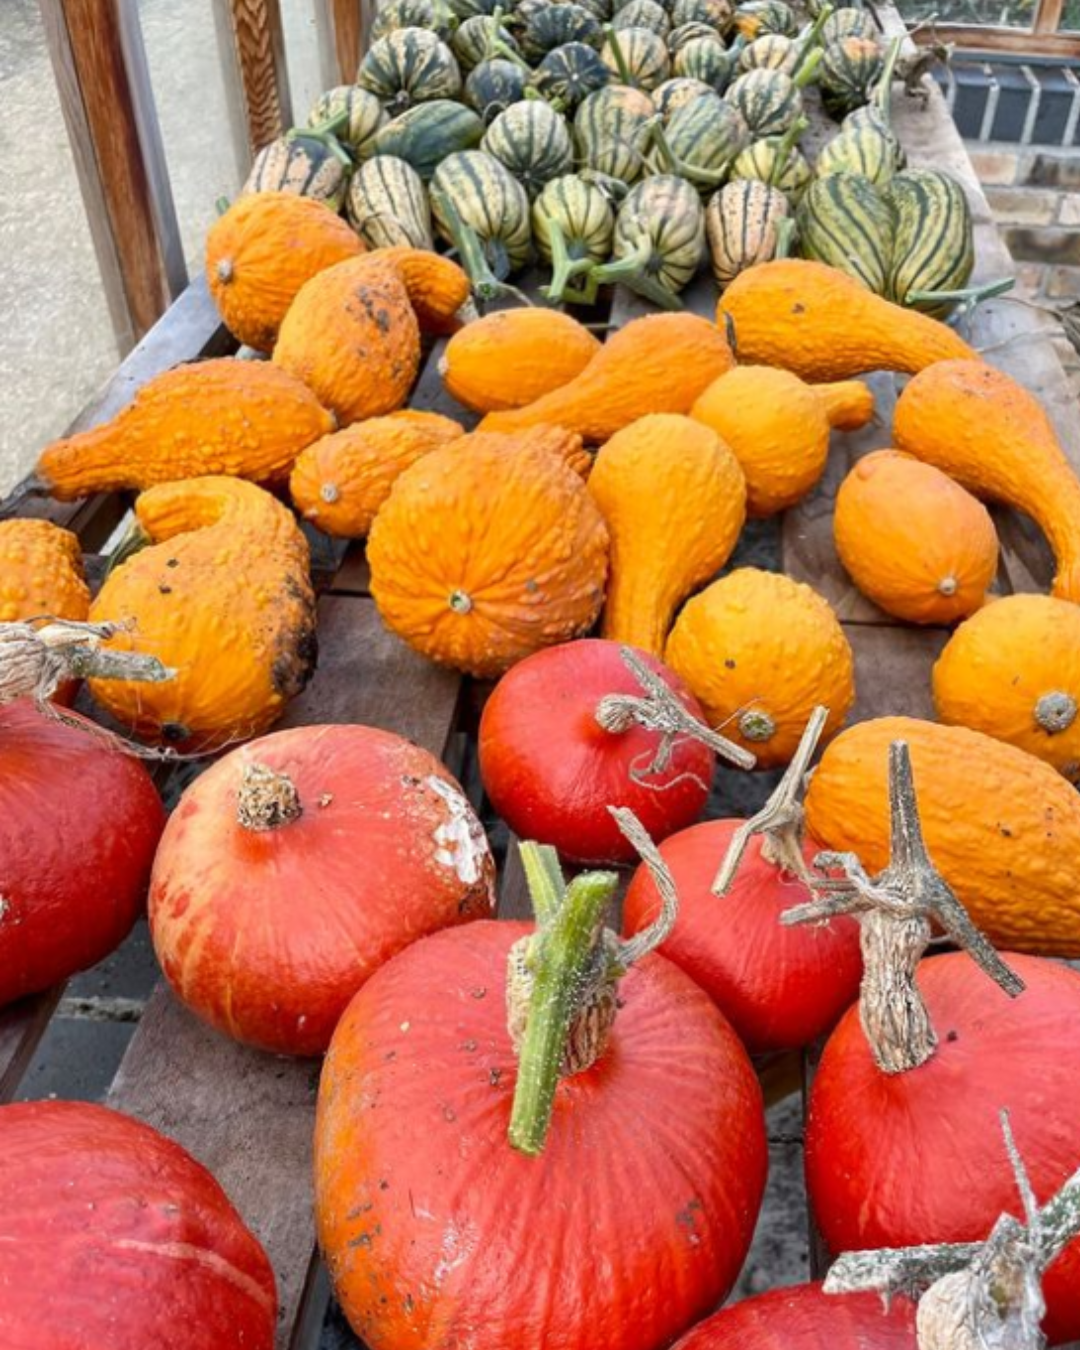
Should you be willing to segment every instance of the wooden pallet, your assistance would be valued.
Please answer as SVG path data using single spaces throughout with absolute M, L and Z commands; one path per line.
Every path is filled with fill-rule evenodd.
M 213 1171 L 270 1255 L 278 1280 L 281 1305 L 278 1350 L 308 1350 L 317 1343 L 329 1291 L 315 1252 L 311 1199 L 311 1133 L 319 1062 L 270 1056 L 232 1043 L 194 1019 L 161 982 L 149 1002 L 108 1093 L 107 1103 L 153 1125 L 178 1141 Z M 443 757 L 481 807 L 474 752 L 476 720 L 486 689 L 423 661 L 383 628 L 368 593 L 368 575 L 362 545 L 344 549 L 310 532 L 319 605 L 320 666 L 308 689 L 289 707 L 282 726 L 343 721 L 381 726 L 409 737 Z M 858 694 L 853 721 L 889 713 L 931 717 L 930 669 L 947 633 L 898 625 L 857 592 L 839 564 L 832 541 L 831 516 L 836 490 L 855 459 L 886 444 L 899 378 L 881 373 L 870 378 L 878 403 L 879 423 L 854 434 L 835 435 L 825 479 L 809 498 L 778 520 L 760 523 L 747 533 L 758 565 L 773 566 L 813 586 L 834 604 L 855 653 Z M 1050 338 L 1056 327 L 1050 318 L 1006 298 L 977 310 L 967 338 L 1043 400 L 1073 464 L 1080 470 L 1080 421 Z M 179 363 L 235 350 L 200 279 L 190 286 L 70 429 L 93 426 L 116 413 L 149 378 Z M 945 167 L 965 184 L 977 224 L 977 281 L 1013 274 L 1014 269 L 936 86 L 928 83 L 926 108 L 896 96 L 894 122 L 913 164 Z M 0 1103 L 13 1097 L 63 991 L 55 989 L 0 1011 Z M 131 505 L 121 493 L 67 505 L 14 494 L 0 513 L 43 516 L 76 531 L 88 556 L 97 556 Z M 1004 593 L 1049 589 L 1053 561 L 1037 529 L 1013 511 L 995 514 L 1003 549 L 997 587 Z M 721 773 L 711 813 L 745 813 L 761 803 L 774 778 Z M 438 345 L 425 364 L 412 404 L 472 421 L 443 391 L 437 372 Z M 500 877 L 500 917 L 521 917 L 527 908 L 516 852 L 508 849 Z M 761 1066 L 768 1094 L 774 1098 L 799 1087 L 798 1065 L 787 1059 Z M 688 308 L 713 317 L 717 294 L 704 274 L 685 296 Z M 646 309 L 640 301 L 620 290 L 611 302 L 610 321 L 618 327 Z M 811 1225 L 812 1273 L 817 1274 L 825 1257 Z M 900 31 L 894 10 L 881 14 L 886 32 Z

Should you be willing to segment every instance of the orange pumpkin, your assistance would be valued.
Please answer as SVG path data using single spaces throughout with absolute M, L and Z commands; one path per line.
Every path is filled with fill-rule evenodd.
M 490 445 L 509 454 L 516 453 L 523 446 L 535 446 L 553 453 L 571 468 L 583 479 L 588 479 L 594 462 L 594 455 L 584 448 L 581 436 L 558 426 L 538 424 L 517 433 L 505 433 L 481 431 L 473 432 L 459 443 L 459 448 L 483 444 Z
M 568 383 L 579 375 L 600 350 L 601 342 L 569 314 L 541 307 L 497 310 L 466 326 L 449 341 L 438 366 L 448 392 L 464 406 L 482 412 L 521 407 Z

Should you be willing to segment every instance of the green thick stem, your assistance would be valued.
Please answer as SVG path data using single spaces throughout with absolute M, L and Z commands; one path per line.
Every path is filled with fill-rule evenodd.
M 341 123 L 342 118 L 347 119 L 348 114 L 344 113 L 329 122 L 314 128 L 294 128 L 287 133 L 286 138 L 290 143 L 300 139 L 315 140 L 326 146 L 334 157 L 338 159 L 344 168 L 350 170 L 354 168 L 353 160 L 339 140 L 328 128 Z
M 545 294 L 549 300 L 559 304 L 566 296 L 568 284 L 576 276 L 588 273 L 593 264 L 588 256 L 576 259 L 571 258 L 564 231 L 557 219 L 551 218 L 547 221 L 551 257 L 552 273 L 552 280 L 545 289 Z
M 647 236 L 632 254 L 612 262 L 591 268 L 590 276 L 597 285 L 610 284 L 623 284 L 659 306 L 669 310 L 682 309 L 680 299 L 655 278 L 649 275 L 647 270 L 655 258 L 655 245 Z
M 510 1145 L 533 1157 L 541 1152 L 549 1127 L 563 1053 L 572 1020 L 579 1010 L 579 995 L 597 958 L 603 959 L 602 943 L 604 914 L 618 882 L 615 873 L 586 873 L 574 879 L 566 889 L 565 898 L 553 920 L 533 936 L 527 959 L 534 975 L 531 1004 L 519 1059 L 518 1078 L 509 1130 Z
M 551 923 L 559 911 L 566 889 L 566 884 L 558 858 L 557 850 L 549 845 L 542 845 L 532 842 L 520 842 L 519 852 L 536 918 L 542 928 Z
M 604 26 L 605 41 L 610 45 L 620 80 L 625 85 L 634 88 L 638 87 L 632 77 L 614 25 L 608 24 Z
M 531 301 L 518 289 L 507 284 L 493 271 L 480 238 L 476 232 L 461 216 L 452 200 L 444 193 L 434 190 L 431 195 L 433 205 L 437 201 L 460 259 L 461 266 L 469 277 L 474 295 L 480 300 L 490 301 L 506 295 L 515 296 L 523 305 L 530 305 Z
M 879 111 L 886 129 L 891 131 L 891 91 L 895 69 L 903 41 L 902 36 L 895 36 L 888 49 L 881 75 L 872 95 L 872 101 Z
M 815 76 L 823 56 L 823 49 L 818 47 L 806 54 L 805 60 L 801 61 L 796 73 L 792 78 L 796 88 L 801 89 L 811 82 Z
M 905 304 L 956 302 L 972 306 L 986 300 L 1005 294 L 1015 286 L 1015 278 L 1001 278 L 996 281 L 984 284 L 983 286 L 949 291 L 909 291 L 904 299 Z
M 777 147 L 773 165 L 767 181 L 767 186 L 776 187 L 785 170 L 799 138 L 810 124 L 806 118 L 799 116 L 783 135 Z
M 822 7 L 806 37 L 792 73 L 792 79 L 797 77 L 811 53 L 819 48 L 821 33 L 825 23 L 833 12 L 833 7 L 827 4 Z
M 309 135 L 315 135 L 321 138 L 327 135 L 336 137 L 338 132 L 348 125 L 350 115 L 347 107 L 331 118 L 306 128 L 296 129 L 298 134 Z

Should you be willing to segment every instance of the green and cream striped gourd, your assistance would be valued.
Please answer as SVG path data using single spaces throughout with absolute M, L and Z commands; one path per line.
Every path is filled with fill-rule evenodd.
M 758 69 L 778 70 L 789 76 L 793 75 L 800 59 L 801 49 L 792 39 L 780 34 L 767 34 L 750 42 L 742 51 L 739 57 L 738 68 L 743 73 Z
M 432 250 L 434 246 L 430 209 L 424 185 L 416 171 L 405 161 L 389 155 L 380 155 L 367 160 L 360 166 L 350 182 L 346 206 L 347 218 L 370 248 L 402 246 Z
M 612 82 L 612 73 L 599 52 L 585 43 L 571 42 L 548 53 L 534 72 L 531 82 L 533 88 L 546 99 L 554 103 L 570 115 L 589 94 Z
M 558 3 L 536 10 L 521 29 L 520 42 L 523 55 L 533 64 L 539 63 L 549 52 L 570 42 L 581 42 L 598 50 L 603 42 L 603 28 L 596 16 L 580 5 L 573 3 Z
M 606 194 L 599 188 L 576 175 L 567 175 L 548 182 L 532 206 L 532 225 L 535 244 L 542 259 L 552 266 L 552 278 L 547 290 L 548 298 L 558 303 L 567 298 L 568 286 L 577 276 L 587 274 L 592 266 L 607 261 L 611 254 L 614 225 L 614 212 Z
M 724 95 L 725 100 L 741 114 L 753 137 L 758 138 L 782 134 L 801 116 L 803 105 L 801 92 L 792 77 L 779 70 L 769 69 L 753 69 L 737 77 Z
M 716 93 L 723 93 L 731 82 L 737 67 L 737 56 L 733 49 L 726 49 L 721 43 L 706 37 L 696 37 L 687 42 L 678 49 L 673 58 L 674 76 L 694 79 L 705 83 Z
M 871 15 L 868 11 L 852 7 L 839 7 L 826 17 L 821 28 L 821 39 L 823 46 L 835 43 L 847 37 L 857 37 L 877 40 L 878 32 Z
M 770 261 L 776 256 L 780 223 L 790 218 L 789 202 L 783 192 L 757 180 L 737 180 L 727 184 L 710 198 L 706 211 L 706 226 L 712 272 L 722 290 L 742 272 L 755 265 Z
M 499 161 L 524 188 L 530 199 L 535 198 L 547 182 L 572 171 L 574 159 L 572 143 L 565 119 L 543 100 L 531 100 L 517 103 L 498 116 L 489 127 L 481 143 L 481 149 Z
M 754 142 L 738 155 L 731 165 L 729 175 L 732 181 L 759 181 L 772 185 L 781 191 L 793 202 L 798 200 L 813 178 L 811 167 L 797 146 L 788 146 L 786 136 L 765 138 Z
M 657 34 L 645 28 L 632 27 L 617 31 L 609 29 L 600 55 L 612 78 L 649 92 L 671 76 L 671 64 L 666 44 Z
M 377 155 L 389 154 L 404 160 L 412 166 L 424 181 L 429 180 L 440 163 L 449 155 L 478 145 L 484 133 L 484 123 L 477 113 L 462 104 L 447 100 L 436 100 L 419 104 L 383 126 L 376 135 L 372 143 L 373 153 Z
M 631 0 L 613 16 L 612 25 L 616 30 L 638 27 L 647 29 L 666 41 L 671 30 L 671 20 L 666 10 L 655 0 Z
M 465 82 L 464 97 L 467 104 L 488 124 L 504 110 L 525 98 L 529 71 L 518 64 L 504 58 L 494 58 L 482 62 L 471 71 Z
M 388 119 L 387 114 L 377 97 L 368 91 L 355 86 L 340 86 L 327 91 L 312 106 L 308 119 L 309 129 L 329 124 L 336 125 L 335 136 L 357 159 L 363 159 L 370 153 L 375 134 Z
M 666 124 L 680 109 L 701 96 L 714 94 L 716 91 L 702 81 L 686 77 L 674 77 L 658 86 L 650 95 L 656 110 Z
M 900 156 L 896 139 L 891 134 L 869 123 L 844 128 L 824 145 L 814 166 L 815 176 L 821 178 L 838 173 L 854 173 L 862 176 L 879 186 L 886 184 L 900 168 Z
M 461 72 L 453 52 L 435 33 L 423 28 L 406 28 L 393 31 L 373 44 L 362 60 L 356 83 L 380 99 L 392 116 L 420 103 L 458 98 L 462 88 Z
M 793 9 L 783 0 L 750 0 L 735 11 L 735 24 L 740 35 L 750 40 L 771 33 L 775 33 L 794 38 L 799 33 L 799 21 Z
M 518 55 L 518 43 L 510 32 L 495 15 L 477 15 L 463 22 L 451 39 L 451 46 L 460 69 L 466 75 L 483 62 L 497 55 L 511 53 Z
M 498 160 L 482 151 L 472 150 L 451 155 L 442 161 L 431 180 L 430 198 L 433 217 L 439 234 L 458 249 L 460 261 L 480 298 L 491 298 L 503 289 L 500 283 L 526 265 L 531 255 L 530 205 L 524 189 Z
M 951 309 L 951 302 L 919 298 L 922 293 L 961 291 L 969 282 L 975 263 L 972 220 L 968 200 L 961 186 L 948 175 L 933 169 L 914 169 L 895 175 L 881 192 L 892 214 L 892 244 L 888 264 L 887 294 L 890 299 L 940 317 Z
M 678 307 L 677 296 L 698 270 L 705 248 L 705 214 L 698 194 L 685 179 L 671 175 L 661 175 L 643 180 L 631 190 L 618 209 L 613 239 L 613 261 L 592 271 L 592 277 L 601 284 L 618 283 L 626 285 L 658 303 L 671 308 Z
M 868 102 L 872 89 L 882 74 L 885 54 L 880 45 L 873 39 L 855 36 L 848 36 L 824 46 L 816 74 L 826 112 L 835 117 L 843 117 L 859 106 Z
M 671 9 L 672 26 L 676 28 L 692 22 L 702 23 L 719 33 L 724 33 L 730 26 L 734 17 L 734 7 L 730 0 L 674 0 Z
M 579 107 L 574 119 L 574 145 L 580 166 L 630 185 L 646 172 L 646 153 L 651 141 L 656 109 L 650 96 L 643 91 L 624 85 L 610 85 L 588 96 Z
M 737 109 L 713 93 L 690 101 L 674 115 L 663 130 L 654 132 L 657 144 L 652 154 L 652 164 L 657 171 L 679 174 L 703 191 L 711 191 L 722 181 L 730 165 L 751 140 L 749 130 Z
M 457 25 L 458 19 L 447 0 L 387 0 L 377 11 L 371 31 L 371 40 L 376 41 L 396 30 L 413 27 L 429 29 L 446 41 Z
M 283 191 L 323 201 L 335 211 L 340 210 L 345 200 L 352 164 L 346 151 L 333 135 L 295 129 L 265 146 L 256 156 L 240 194 L 267 191 Z
M 832 266 L 857 279 L 877 294 L 886 294 L 894 227 L 892 210 L 869 179 L 855 174 L 835 174 L 815 181 L 806 189 L 796 215 L 800 251 L 803 256 Z

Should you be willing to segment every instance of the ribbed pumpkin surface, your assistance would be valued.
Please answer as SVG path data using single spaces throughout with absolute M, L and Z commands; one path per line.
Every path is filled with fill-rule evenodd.
M 825 1295 L 819 1283 L 778 1289 L 730 1306 L 704 1322 L 677 1343 L 675 1350 L 917 1350 L 914 1309 L 906 1299 L 894 1298 L 887 1312 L 878 1294 Z

